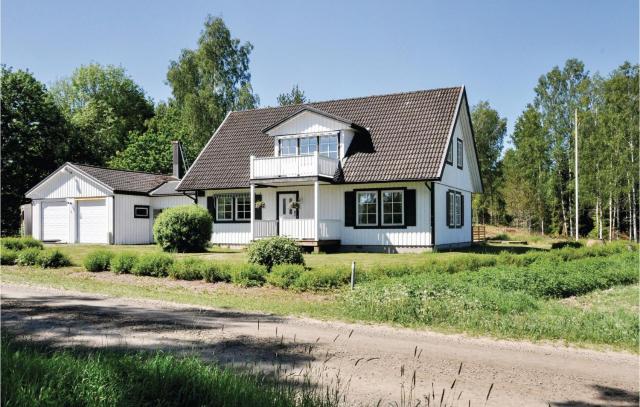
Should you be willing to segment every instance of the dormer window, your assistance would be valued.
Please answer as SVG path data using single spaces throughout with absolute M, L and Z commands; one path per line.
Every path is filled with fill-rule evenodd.
M 330 135 L 328 136 L 320 136 L 320 143 L 319 154 L 334 159 L 338 159 L 338 135 Z
M 299 143 L 300 147 L 300 155 L 310 155 L 314 154 L 317 150 L 317 137 L 304 137 L 306 138 L 301 138 Z
M 294 138 L 290 138 L 288 139 L 281 139 L 280 142 L 280 156 L 296 156 L 297 154 L 297 149 L 298 139 Z

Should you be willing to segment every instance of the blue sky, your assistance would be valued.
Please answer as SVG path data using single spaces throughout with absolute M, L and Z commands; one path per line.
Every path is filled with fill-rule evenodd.
M 33 72 L 37 78 L 47 84 L 68 75 L 79 65 L 92 62 L 121 65 L 155 102 L 170 97 L 170 89 L 164 82 L 169 61 L 178 58 L 181 48 L 194 48 L 207 14 L 223 17 L 233 36 L 254 45 L 251 61 L 252 85 L 260 97 L 262 106 L 275 105 L 277 96 L 297 83 L 313 101 L 461 85 L 466 84 L 471 104 L 487 99 L 509 122 L 509 128 L 533 96 L 533 89 L 539 76 L 572 56 L 583 60 L 590 71 L 606 74 L 626 60 L 638 62 L 638 0 L 472 1 L 263 1 L 86 1 L 2 0 L 1 59 L 4 64 Z

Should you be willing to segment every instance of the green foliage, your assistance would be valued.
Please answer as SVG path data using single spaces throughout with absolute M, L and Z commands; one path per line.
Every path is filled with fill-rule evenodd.
M 1 232 L 3 236 L 19 233 L 20 224 L 20 204 L 25 202 L 24 194 L 32 187 L 63 163 L 69 159 L 70 149 L 68 137 L 68 127 L 64 117 L 48 93 L 45 86 L 41 83 L 29 71 L 13 70 L 3 65 L 0 68 L 0 131 L 2 135 L 0 142 L 2 157 L 0 168 L 1 178 Z
M 16 264 L 18 254 L 19 253 L 15 250 L 4 248 L 0 248 L 0 264 L 3 265 L 12 265 Z
M 44 405 L 67 406 L 150 406 L 154 405 L 175 406 L 253 406 L 277 407 L 296 406 L 305 407 L 337 405 L 307 383 L 299 386 L 283 381 L 274 380 L 255 374 L 222 368 L 215 364 L 206 363 L 195 357 L 181 357 L 161 352 L 128 352 L 113 350 L 100 350 L 84 351 L 77 349 L 62 350 L 32 343 L 18 342 L 4 335 L 1 342 L 2 381 L 1 402 L 2 406 L 37 406 Z
M 21 266 L 33 266 L 39 264 L 39 260 L 40 254 L 42 250 L 37 248 L 28 248 L 20 251 L 17 256 L 16 263 Z
M 296 84 L 289 93 L 284 93 L 280 94 L 277 98 L 277 102 L 279 106 L 283 106 L 290 105 L 307 103 L 309 101 L 305 95 L 304 91 L 300 90 L 299 86 Z
M 126 252 L 120 252 L 115 254 L 112 258 L 110 262 L 110 268 L 113 273 L 118 274 L 130 274 L 133 268 L 138 260 L 138 255 L 134 253 Z
M 201 259 L 193 258 L 187 258 L 175 262 L 169 271 L 169 276 L 175 279 L 186 280 L 190 281 L 193 280 L 200 280 L 204 278 L 203 271 L 207 264 L 207 262 Z
M 221 282 L 232 282 L 232 268 L 229 264 L 213 262 L 206 262 L 201 271 L 203 277 L 206 281 L 210 283 Z
M 337 288 L 346 284 L 350 281 L 351 271 L 347 268 L 335 267 L 331 268 L 325 267 L 304 272 L 296 279 L 292 286 L 293 288 L 301 291 L 314 290 L 325 290 Z
M 164 251 L 183 252 L 188 252 L 205 251 L 211 237 L 212 229 L 212 218 L 207 210 L 198 205 L 185 205 L 165 209 L 156 219 L 153 227 L 154 239 Z
M 281 288 L 290 288 L 305 271 L 305 266 L 294 264 L 281 264 L 273 267 L 267 276 L 266 281 L 273 286 Z
M 262 286 L 266 281 L 267 269 L 263 266 L 252 264 L 243 264 L 234 267 L 232 270 L 232 279 L 233 283 L 243 287 L 253 287 Z
M 140 256 L 132 268 L 130 273 L 140 276 L 145 276 L 164 277 L 168 276 L 170 271 L 172 268 L 174 261 L 173 257 L 167 254 L 161 253 L 149 253 Z
M 302 251 L 300 247 L 294 241 L 285 237 L 278 236 L 269 238 L 257 240 L 251 243 L 248 249 L 249 262 L 266 266 L 269 271 L 272 267 L 279 264 L 300 264 L 304 265 L 304 259 Z
M 171 61 L 167 77 L 176 105 L 182 114 L 182 122 L 191 138 L 191 143 L 198 152 L 203 147 L 214 131 L 221 123 L 228 112 L 255 108 L 258 104 L 258 98 L 253 92 L 250 81 L 249 64 L 249 56 L 254 46 L 247 42 L 241 45 L 240 40 L 232 37 L 222 18 L 209 16 L 206 21 L 195 50 L 183 49 L 178 61 Z
M 63 253 L 58 249 L 47 249 L 40 251 L 38 258 L 38 265 L 44 268 L 54 268 L 70 266 L 72 261 Z
M 551 249 L 561 249 L 567 247 L 575 248 L 579 248 L 583 246 L 579 241 L 562 241 L 558 242 L 553 242 L 551 246 Z
M 41 249 L 44 247 L 41 241 L 35 239 L 31 237 L 4 237 L 0 239 L 0 245 L 4 248 L 15 250 L 21 250 L 25 248 L 36 248 Z
M 77 68 L 70 77 L 56 82 L 51 89 L 51 94 L 72 127 L 73 137 L 77 145 L 73 145 L 74 160 L 84 162 L 103 165 L 121 149 L 129 141 L 129 132 L 143 132 L 145 128 L 145 121 L 153 116 L 153 105 L 146 97 L 143 90 L 128 76 L 123 68 L 110 65 L 104 66 L 94 63 Z
M 86 270 L 90 272 L 97 272 L 108 271 L 110 268 L 110 262 L 114 255 L 113 252 L 103 249 L 97 249 L 88 253 L 85 257 L 83 264 Z

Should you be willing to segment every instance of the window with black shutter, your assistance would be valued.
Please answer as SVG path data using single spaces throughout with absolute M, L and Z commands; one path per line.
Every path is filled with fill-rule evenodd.
M 350 227 L 355 226 L 355 209 L 356 201 L 355 195 L 356 195 L 354 191 L 346 191 L 344 194 L 344 204 L 345 212 L 344 216 L 345 222 L 345 226 Z
M 447 226 L 450 228 L 461 228 L 464 224 L 464 197 L 461 192 L 450 190 L 448 190 L 446 196 L 446 214 Z
M 372 189 L 349 191 L 345 192 L 345 226 L 359 228 L 404 228 L 410 226 L 416 226 L 416 190 L 403 188 L 393 189 Z

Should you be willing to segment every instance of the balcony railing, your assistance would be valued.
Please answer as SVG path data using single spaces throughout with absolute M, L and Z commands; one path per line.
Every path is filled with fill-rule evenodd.
M 279 235 L 298 240 L 306 240 L 315 239 L 314 228 L 314 219 L 280 219 L 278 220 L 254 220 L 254 238 L 258 239 L 278 235 L 279 228 Z M 336 240 L 340 239 L 340 232 L 341 222 L 338 220 L 324 220 L 320 219 L 318 223 L 319 228 L 318 233 L 319 233 L 318 240 Z
M 266 179 L 296 177 L 325 177 L 332 178 L 338 167 L 339 160 L 316 154 L 312 155 L 277 157 L 260 157 L 262 158 L 251 157 L 251 179 Z

